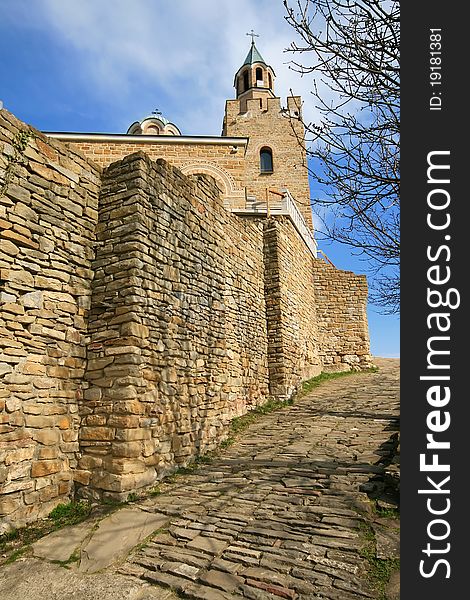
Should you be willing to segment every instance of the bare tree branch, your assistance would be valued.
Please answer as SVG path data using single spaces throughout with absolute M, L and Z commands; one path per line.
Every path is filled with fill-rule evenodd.
M 310 155 L 317 161 L 313 176 L 326 192 L 326 199 L 314 201 L 329 208 L 324 223 L 324 236 L 348 245 L 367 260 L 373 277 L 371 298 L 384 312 L 393 313 L 399 310 L 399 286 L 400 226 L 399 191 L 400 177 L 399 164 L 400 88 L 399 73 L 400 16 L 398 0 L 283 0 L 286 11 L 286 20 L 297 32 L 299 39 L 286 50 L 297 58 L 291 61 L 291 68 L 303 75 L 315 75 L 330 91 L 333 99 L 326 100 L 314 81 L 312 85 L 312 94 L 322 117 L 321 123 L 305 123 Z

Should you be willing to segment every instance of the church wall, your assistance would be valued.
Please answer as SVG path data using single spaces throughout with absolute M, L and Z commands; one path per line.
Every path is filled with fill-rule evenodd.
M 93 258 L 98 199 L 99 173 L 80 155 L 22 123 L 5 110 L 0 110 L 0 532 L 12 525 L 18 526 L 47 514 L 59 502 L 69 499 L 73 486 L 73 470 L 77 464 L 79 419 L 78 410 L 86 359 L 85 350 L 88 311 L 91 297 L 91 262 Z
M 209 163 L 223 169 L 230 179 L 232 187 L 242 193 L 244 206 L 244 176 L 245 162 L 244 158 L 245 148 L 241 146 L 235 151 L 230 145 L 212 144 L 180 143 L 160 143 L 152 144 L 148 142 L 143 143 L 115 141 L 93 142 L 68 142 L 68 146 L 82 152 L 91 160 L 102 167 L 106 167 L 110 164 L 138 151 L 144 152 L 154 161 L 161 158 L 180 168 L 192 165 L 196 167 L 199 164 L 203 166 Z
M 85 377 L 88 383 L 81 409 L 83 424 L 80 434 L 81 456 L 77 478 L 85 485 L 79 493 L 126 499 L 129 492 L 149 485 L 176 466 L 213 447 L 225 437 L 230 419 L 265 401 L 268 394 L 267 346 L 263 272 L 263 226 L 260 220 L 243 220 L 224 210 L 215 181 L 204 176 L 188 178 L 163 160 L 152 163 L 145 154 L 139 153 L 113 164 L 105 171 L 101 198 L 92 306 L 89 324 L 88 368 Z

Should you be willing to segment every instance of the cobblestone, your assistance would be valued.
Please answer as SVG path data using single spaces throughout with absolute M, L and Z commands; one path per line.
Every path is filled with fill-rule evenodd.
M 141 509 L 167 514 L 170 521 L 168 531 L 157 534 L 152 543 L 130 555 L 123 572 L 127 573 L 132 564 L 147 566 L 141 574 L 143 579 L 171 587 L 186 597 L 204 598 L 243 597 L 258 600 L 286 598 L 296 600 L 319 598 L 345 600 L 373 598 L 375 593 L 367 576 L 368 563 L 360 552 L 366 543 L 363 532 L 365 525 L 374 525 L 377 531 L 384 528 L 372 510 L 367 491 L 371 490 L 376 497 L 390 500 L 384 482 L 385 473 L 397 443 L 399 400 L 399 361 L 391 359 L 378 359 L 379 373 L 353 375 L 325 383 L 290 407 L 264 416 L 252 425 L 234 444 L 211 463 L 177 479 L 175 483 L 163 486 L 161 495 L 141 502 Z M 168 559 L 181 561 L 180 566 L 166 573 L 164 565 Z M 188 576 L 196 582 L 188 587 Z

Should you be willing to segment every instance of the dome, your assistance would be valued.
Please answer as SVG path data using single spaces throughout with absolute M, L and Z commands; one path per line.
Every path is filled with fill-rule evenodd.
M 181 133 L 178 127 L 167 119 L 159 112 L 156 111 L 145 117 L 139 121 L 133 122 L 128 129 L 127 134 L 132 135 L 166 135 L 179 136 Z

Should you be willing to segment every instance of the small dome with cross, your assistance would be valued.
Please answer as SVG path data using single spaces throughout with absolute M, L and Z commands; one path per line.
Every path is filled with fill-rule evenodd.
M 181 132 L 177 126 L 164 117 L 160 111 L 156 110 L 151 113 L 151 114 L 136 122 L 132 123 L 128 129 L 127 134 L 132 135 L 165 135 L 180 136 Z

